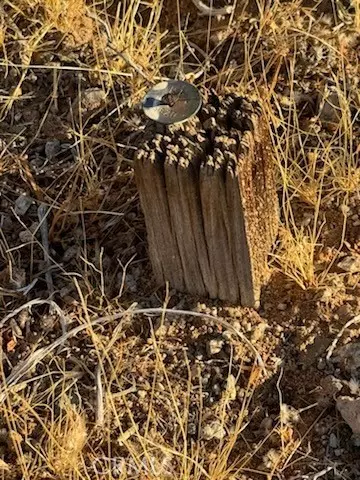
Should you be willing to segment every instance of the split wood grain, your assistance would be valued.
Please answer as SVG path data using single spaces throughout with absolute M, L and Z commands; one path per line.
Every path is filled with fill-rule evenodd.
M 197 134 L 193 124 L 190 130 L 172 128 L 169 133 L 147 142 L 135 157 L 135 174 L 147 230 L 150 258 L 157 283 L 162 286 L 167 282 L 177 290 L 204 297 L 217 298 L 250 307 L 258 306 L 262 288 L 268 278 L 267 257 L 277 235 L 279 214 L 271 144 L 267 127 L 263 122 L 259 107 L 245 100 L 227 97 L 222 107 L 210 106 L 208 110 L 213 116 L 211 120 L 205 119 L 203 128 Z

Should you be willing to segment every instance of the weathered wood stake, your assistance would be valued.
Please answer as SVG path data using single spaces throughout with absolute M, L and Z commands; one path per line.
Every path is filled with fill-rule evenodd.
M 268 279 L 267 257 L 277 234 L 278 224 L 278 202 L 275 185 L 271 144 L 266 126 L 258 103 L 230 95 L 223 98 L 212 97 L 195 119 L 182 126 L 170 125 L 164 134 L 155 133 L 155 129 L 150 128 L 135 157 L 135 174 L 148 235 L 149 253 L 156 280 L 161 286 L 167 282 L 176 289 L 197 295 L 226 300 L 246 306 L 258 306 L 261 288 Z

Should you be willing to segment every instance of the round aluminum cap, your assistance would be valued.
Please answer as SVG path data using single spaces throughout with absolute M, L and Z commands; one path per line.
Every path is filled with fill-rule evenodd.
M 154 86 L 145 96 L 142 103 L 144 112 L 150 119 L 163 124 L 174 124 L 184 122 L 190 118 L 198 112 L 201 106 L 201 97 L 197 88 L 191 84 L 184 81 L 176 80 L 163 81 Z

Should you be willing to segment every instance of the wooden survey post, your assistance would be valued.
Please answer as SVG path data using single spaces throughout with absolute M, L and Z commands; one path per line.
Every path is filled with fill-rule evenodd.
M 233 95 L 228 95 L 220 99 L 213 95 L 196 118 L 181 126 L 171 125 L 161 134 L 149 130 L 135 157 L 135 175 L 146 224 L 150 257 L 156 281 L 162 285 L 167 282 L 176 289 L 200 296 L 208 296 L 252 307 L 258 305 L 261 289 L 268 277 L 267 258 L 278 231 L 278 202 L 274 178 L 274 168 L 271 144 L 259 104 Z

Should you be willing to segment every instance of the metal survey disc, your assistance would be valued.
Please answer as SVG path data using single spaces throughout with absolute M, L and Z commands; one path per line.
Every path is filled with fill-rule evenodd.
M 146 95 L 143 100 L 143 108 L 144 112 L 150 119 L 163 124 L 170 124 L 181 123 L 187 120 L 197 113 L 201 106 L 201 97 L 197 88 L 188 82 L 177 80 L 163 81 L 154 86 Z

